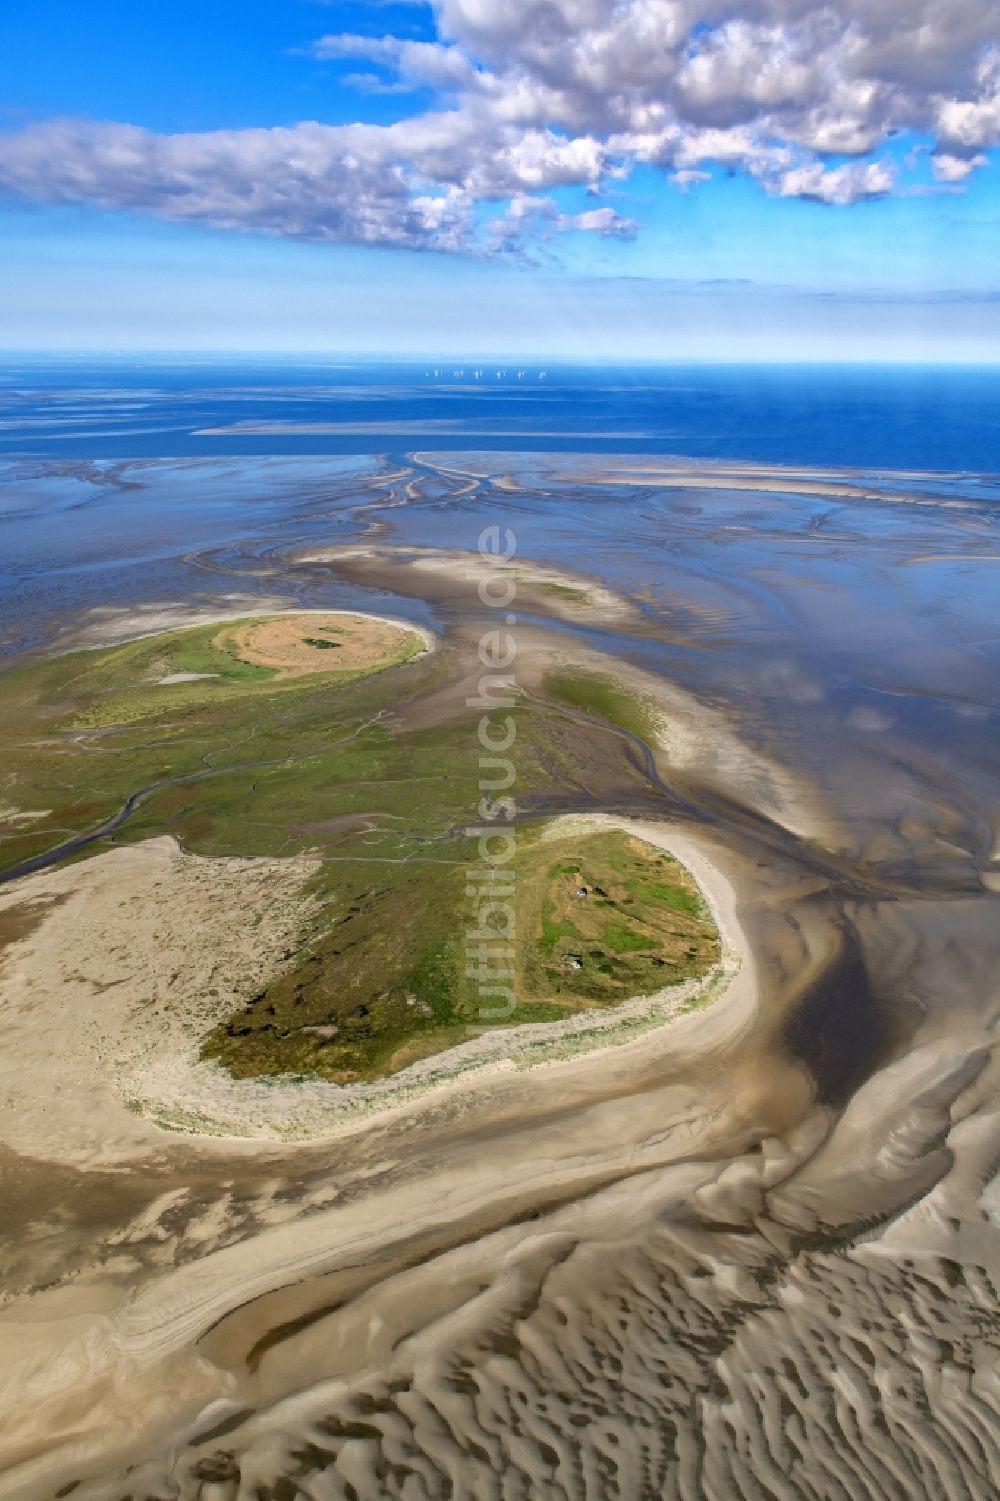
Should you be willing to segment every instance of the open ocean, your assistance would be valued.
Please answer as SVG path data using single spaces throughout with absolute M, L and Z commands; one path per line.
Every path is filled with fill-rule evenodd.
M 0 367 L 0 455 L 44 458 L 179 458 L 270 454 L 333 455 L 404 452 L 412 449 L 646 453 L 791 464 L 983 474 L 1000 469 L 1000 367 L 792 366 L 582 367 L 382 363 L 103 359 L 8 359 Z

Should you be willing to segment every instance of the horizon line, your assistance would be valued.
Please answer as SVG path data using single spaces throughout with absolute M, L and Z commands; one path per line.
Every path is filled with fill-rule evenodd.
M 1000 367 L 1000 355 L 985 357 L 977 355 L 931 356 L 887 355 L 871 358 L 856 355 L 722 356 L 657 356 L 622 353 L 586 357 L 555 352 L 494 352 L 320 351 L 290 348 L 248 349 L 222 347 L 213 349 L 165 348 L 50 348 L 0 347 L 0 363 L 20 359 L 37 361 L 126 360 L 186 362 L 199 365 L 219 361 L 290 361 L 321 364 L 345 363 L 354 364 L 388 363 L 411 365 L 550 365 L 586 368 L 642 366 L 656 368 L 713 367 L 818 367 L 839 366 L 857 368 L 993 368 Z

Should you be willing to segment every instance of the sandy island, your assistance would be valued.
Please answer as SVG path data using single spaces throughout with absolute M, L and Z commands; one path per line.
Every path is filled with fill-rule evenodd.
M 286 595 L 266 596 L 231 595 L 222 597 L 228 603 L 212 600 L 199 609 L 180 601 L 156 601 L 128 609 L 106 606 L 96 607 L 84 612 L 56 639 L 51 654 L 58 655 L 84 649 L 97 649 L 200 626 L 275 617 L 335 616 L 344 615 L 412 632 L 421 637 L 427 651 L 435 651 L 437 643 L 435 633 L 423 625 L 403 618 L 362 611 L 313 610 L 295 606 Z
M 739 1009 L 753 1010 L 752 962 L 737 919 L 733 891 L 698 838 L 653 822 L 592 815 L 553 820 L 549 836 L 618 827 L 679 858 L 696 877 L 722 937 L 721 963 L 708 975 L 602 1011 L 580 1013 L 561 1021 L 507 1028 L 468 1041 L 374 1083 L 339 1085 L 322 1081 L 234 1080 L 221 1066 L 198 1057 L 202 1037 L 235 1010 L 246 988 L 262 984 L 287 962 L 312 911 L 301 889 L 317 866 L 314 859 L 203 858 L 183 853 L 168 835 L 94 856 L 85 863 L 28 877 L 0 894 L 0 921 L 15 935 L 0 959 L 0 1017 L 14 1045 L 0 1055 L 0 1097 L 7 1122 L 2 1139 L 33 1155 L 92 1165 L 129 1157 L 149 1143 L 157 1128 L 214 1136 L 284 1140 L 320 1136 L 460 1079 L 467 1088 L 489 1072 L 553 1064 L 594 1049 L 627 1046 L 639 1036 L 719 997 L 740 974 Z

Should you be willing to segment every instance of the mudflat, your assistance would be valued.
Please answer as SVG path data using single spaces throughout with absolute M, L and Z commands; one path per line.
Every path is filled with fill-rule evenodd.
M 0 1003 L 19 1049 L 2 1076 L 5 1303 L 0 1309 L 3 1494 L 22 1501 L 272 1497 L 491 1495 L 500 1474 L 509 1496 L 703 1497 L 989 1495 L 998 1443 L 996 966 L 1000 962 L 995 755 L 995 520 L 987 477 L 744 472 L 689 485 L 661 459 L 421 454 L 324 473 L 253 541 L 187 553 L 131 613 L 118 599 L 30 627 L 64 655 L 36 648 L 0 677 L 6 737 L 0 853 L 6 871 L 135 805 L 113 830 L 0 892 Z M 458 960 L 477 909 L 465 890 L 478 859 L 482 637 L 502 624 L 517 640 L 511 715 L 517 920 L 513 1012 L 469 1037 L 476 997 Z M 340 615 L 413 627 L 404 658 L 338 670 L 318 621 Z M 490 565 L 469 563 L 484 525 L 517 532 L 502 620 L 478 593 Z M 289 608 L 270 660 L 248 660 L 256 631 Z

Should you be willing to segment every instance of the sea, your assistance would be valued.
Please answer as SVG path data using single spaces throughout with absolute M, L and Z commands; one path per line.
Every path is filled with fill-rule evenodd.
M 800 365 L 499 365 L 495 363 L 249 360 L 7 357 L 0 364 L 0 455 L 60 460 L 401 453 L 423 447 L 435 450 L 673 454 L 690 458 L 823 467 L 986 474 L 1000 470 L 1000 366 Z

